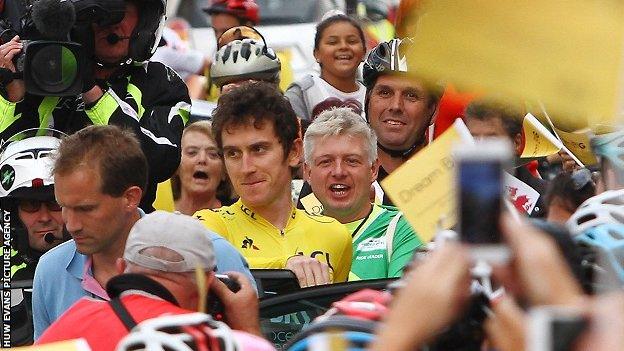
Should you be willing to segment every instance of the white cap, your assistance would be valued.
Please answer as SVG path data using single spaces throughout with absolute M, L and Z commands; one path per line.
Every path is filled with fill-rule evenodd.
M 210 233 L 196 218 L 178 213 L 171 213 L 163 211 L 156 211 L 143 217 L 137 221 L 130 231 L 123 256 L 126 260 L 142 267 L 165 272 L 190 272 L 199 267 L 205 270 L 213 270 L 215 266 L 215 257 L 212 242 L 210 238 Z M 162 247 L 177 253 L 184 258 L 179 261 L 171 261 L 143 254 L 144 249 Z

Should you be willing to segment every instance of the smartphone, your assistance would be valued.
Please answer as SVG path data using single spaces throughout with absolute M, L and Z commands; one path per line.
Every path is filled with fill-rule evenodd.
M 570 350 L 579 337 L 588 328 L 588 322 L 587 318 L 583 316 L 580 310 L 574 308 L 561 306 L 541 306 L 529 309 L 529 322 L 527 350 L 538 351 L 565 351 Z
M 482 260 L 492 263 L 501 263 L 508 260 L 510 253 L 502 238 L 499 227 L 500 216 L 504 205 L 504 170 L 511 166 L 512 150 L 510 142 L 505 139 L 492 138 L 476 142 L 470 145 L 464 145 L 454 150 L 454 156 L 456 175 L 456 198 L 459 236 L 461 241 L 469 245 L 472 258 L 477 261 Z

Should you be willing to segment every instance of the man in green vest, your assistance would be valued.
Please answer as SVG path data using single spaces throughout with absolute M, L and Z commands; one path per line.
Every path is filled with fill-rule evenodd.
M 374 197 L 373 183 L 377 177 L 379 166 L 377 155 L 377 137 L 368 124 L 348 108 L 339 108 L 323 112 L 309 125 L 304 138 L 304 176 L 309 183 L 315 196 L 323 206 L 323 214 L 334 218 L 345 225 L 352 235 L 353 257 L 349 280 L 372 279 L 400 277 L 404 268 L 410 261 L 415 250 L 423 244 L 399 210 L 395 207 L 379 205 L 370 202 Z

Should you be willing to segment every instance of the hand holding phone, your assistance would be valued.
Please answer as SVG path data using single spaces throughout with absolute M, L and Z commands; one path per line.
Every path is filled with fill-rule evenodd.
M 503 241 L 499 225 L 501 212 L 503 207 L 504 171 L 511 163 L 512 152 L 511 145 L 506 139 L 489 139 L 478 141 L 471 145 L 463 145 L 454 152 L 456 175 L 458 229 L 461 241 L 469 245 L 472 258 L 476 260 L 482 260 L 493 263 L 498 263 L 507 261 L 509 257 L 509 250 Z

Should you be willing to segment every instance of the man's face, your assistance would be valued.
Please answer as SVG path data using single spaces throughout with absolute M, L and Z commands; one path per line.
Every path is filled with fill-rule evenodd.
M 236 126 L 229 125 L 224 127 L 222 133 L 223 155 L 227 171 L 236 192 L 247 206 L 253 209 L 270 208 L 271 205 L 284 200 L 283 196 L 290 196 L 291 168 L 298 164 L 301 151 L 301 140 L 296 140 L 289 154 L 285 157 L 283 148 L 275 132 L 273 123 L 265 121 L 256 128 L 251 122 Z
M 128 56 L 130 39 L 119 40 L 116 44 L 110 44 L 106 39 L 108 35 L 115 34 L 120 37 L 130 37 L 138 22 L 138 10 L 135 4 L 127 2 L 125 15 L 122 21 L 113 25 L 100 27 L 94 24 L 93 26 L 95 46 L 95 56 L 100 60 L 106 63 L 116 63 Z
M 136 208 L 128 198 L 126 193 L 117 198 L 102 193 L 100 176 L 97 167 L 81 166 L 67 174 L 55 174 L 55 195 L 58 202 L 62 207 L 62 214 L 67 229 L 76 243 L 77 251 L 83 254 L 88 255 L 99 253 L 112 253 L 124 247 L 126 238 L 132 223 L 130 219 L 133 213 L 136 213 Z
M 215 38 L 217 39 L 228 29 L 240 25 L 240 22 L 238 18 L 232 15 L 224 13 L 219 13 L 211 15 L 211 24 L 214 29 L 215 33 Z
M 477 140 L 493 138 L 504 138 L 511 142 L 518 156 L 522 151 L 522 138 L 521 134 L 517 134 L 514 138 L 511 138 L 505 129 L 501 117 L 492 117 L 481 120 L 467 115 L 464 119 L 466 125 L 472 136 Z
M 410 148 L 418 139 L 422 139 L 436 108 L 435 104 L 430 103 L 431 97 L 422 84 L 414 80 L 403 77 L 388 75 L 381 75 L 377 80 L 370 95 L 368 110 L 368 116 L 371 127 L 376 133 L 380 144 L 387 148 L 394 150 L 401 150 Z
M 333 135 L 323 138 L 319 138 L 315 140 L 311 163 L 306 163 L 304 173 L 315 195 L 323 205 L 323 214 L 336 218 L 342 223 L 347 223 L 364 217 L 370 209 L 370 194 L 372 182 L 376 179 L 379 166 L 377 160 L 371 165 L 366 149 L 365 140 L 360 136 Z
M 465 116 L 465 123 L 472 136 L 477 140 L 482 139 L 490 138 L 499 137 L 509 138 L 504 128 L 501 118 L 493 117 L 482 120 L 469 116 Z
M 61 243 L 63 236 L 62 232 L 63 228 L 63 221 L 60 208 L 53 199 L 45 202 L 34 200 L 20 199 L 18 202 L 18 214 L 21 221 L 27 230 L 29 245 L 32 249 L 42 252 L 44 252 Z M 52 233 L 55 239 L 52 243 L 48 243 L 43 239 L 47 233 Z

